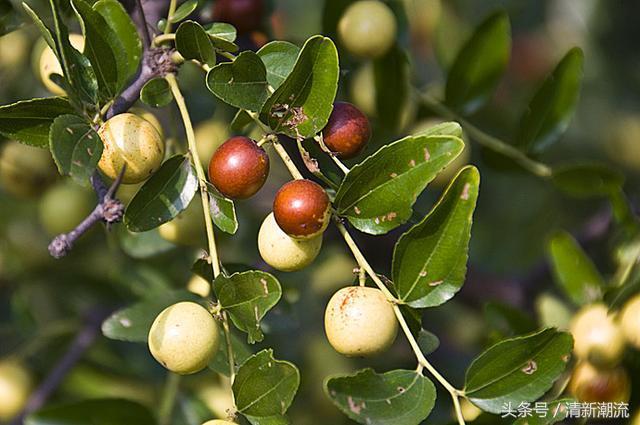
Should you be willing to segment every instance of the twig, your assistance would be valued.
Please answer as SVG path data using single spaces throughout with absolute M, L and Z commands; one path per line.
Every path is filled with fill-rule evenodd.
M 141 0 L 136 0 L 136 5 L 137 11 L 140 16 L 141 24 L 140 33 L 143 39 L 144 44 L 145 48 L 149 47 L 151 44 L 151 36 L 148 24 L 146 18 L 144 9 L 142 5 Z
M 159 425 L 170 425 L 172 421 L 172 415 L 180 382 L 180 375 L 168 371 L 166 380 L 160 404 L 158 416 L 159 416 Z

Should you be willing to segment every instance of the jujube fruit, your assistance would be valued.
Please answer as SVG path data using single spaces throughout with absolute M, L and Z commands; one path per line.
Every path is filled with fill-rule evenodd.
M 350 53 L 363 58 L 378 58 L 382 56 L 392 47 L 396 38 L 397 26 L 394 14 L 386 4 L 375 0 L 362 0 L 354 3 L 346 9 L 338 24 L 338 34 L 343 45 Z
M 215 420 L 211 420 L 204 423 L 201 425 L 237 425 L 237 423 L 224 420 L 216 419 Z
M 46 190 L 55 179 L 57 174 L 53 160 L 48 150 L 25 145 L 15 141 L 8 141 L 0 146 L 0 186 L 7 192 L 15 196 L 27 198 L 36 196 Z
M 95 205 L 95 198 L 91 192 L 84 188 L 73 184 L 69 182 L 62 182 L 50 188 L 43 196 L 40 201 L 39 208 L 39 215 L 41 224 L 50 236 L 53 236 L 71 231 L 87 216 L 91 213 Z
M 302 269 L 312 263 L 320 251 L 322 244 L 322 234 L 306 239 L 297 239 L 290 236 L 281 229 L 275 220 L 273 212 L 265 218 L 260 228 L 258 236 L 258 246 L 260 254 L 264 261 L 275 269 L 288 272 Z
M 189 280 L 187 284 L 187 290 L 190 292 L 200 296 L 204 298 L 209 296 L 211 290 L 211 286 L 210 282 L 195 273 Z
M 56 74 L 63 75 L 63 70 L 61 65 L 52 49 L 48 45 L 42 49 L 38 63 L 40 79 L 44 85 L 52 94 L 62 96 L 66 95 L 66 91 L 51 79 L 51 74 Z M 72 47 L 81 52 L 83 51 L 85 42 L 83 35 L 77 34 L 69 34 L 69 40 Z
M 330 217 L 330 201 L 326 192 L 321 186 L 311 180 L 302 179 L 291 181 L 283 185 L 276 194 L 273 204 L 273 213 L 278 226 L 286 233 L 295 238 L 307 238 L 317 236 L 326 230 Z
M 202 306 L 193 302 L 180 302 L 166 308 L 157 316 L 152 325 L 148 337 L 148 345 L 151 353 L 156 360 L 169 370 L 182 375 L 195 373 L 206 367 L 212 357 L 217 351 L 219 344 L 219 332 L 213 316 Z
M 264 13 L 264 5 L 263 0 L 216 0 L 213 7 L 213 18 L 215 21 L 224 22 L 231 24 L 237 29 L 239 33 L 245 33 L 260 29 Z
M 246 199 L 258 192 L 265 182 L 269 172 L 269 158 L 265 151 L 260 147 L 253 140 L 243 136 L 237 136 L 229 139 L 218 148 L 211 158 L 208 169 L 210 182 L 225 196 L 232 199 Z
M 161 237 L 166 240 L 175 244 L 181 245 L 194 246 L 202 245 L 205 241 L 206 230 L 204 222 L 204 217 L 200 195 L 196 194 L 186 209 L 179 213 L 174 219 L 159 226 L 158 231 Z
M 25 407 L 32 389 L 32 380 L 31 375 L 25 365 L 20 361 L 16 359 L 6 359 L 0 361 L 0 422 L 8 421 L 14 417 Z
M 336 351 L 347 356 L 372 356 L 383 352 L 389 348 L 395 340 L 398 329 L 398 324 L 391 304 L 379 289 L 367 287 L 354 286 L 341 289 L 333 295 L 328 304 L 325 313 L 325 331 L 329 342 Z
M 150 123 L 155 128 L 162 139 L 164 139 L 164 131 L 162 126 L 158 118 L 152 112 L 140 107 L 131 107 L 128 112 L 136 115 L 144 119 Z
M 370 124 L 366 116 L 357 108 L 353 105 L 346 102 L 336 102 L 327 124 L 323 130 L 323 139 L 326 146 L 340 158 L 349 159 L 358 155 L 369 141 L 371 134 Z
M 155 127 L 148 121 L 134 114 L 124 113 L 112 117 L 101 126 L 98 132 L 102 140 L 104 148 L 98 165 L 101 171 L 109 178 L 115 179 L 126 163 L 126 168 L 122 182 L 126 184 L 132 184 L 139 183 L 149 178 L 161 166 L 164 155 L 164 142 Z
M 600 402 L 628 402 L 630 395 L 630 380 L 628 375 L 624 368 L 620 367 L 612 369 L 598 369 L 588 362 L 581 362 L 574 368 L 569 386 L 569 392 L 575 396 L 578 401 L 591 403 Z
M 620 329 L 609 314 L 607 307 L 603 304 L 594 304 L 583 307 L 572 320 L 570 330 L 574 338 L 574 352 L 580 358 L 588 361 L 599 367 L 610 367 L 615 365 L 621 360 L 625 346 L 624 338 Z
M 640 295 L 636 295 L 624 304 L 620 317 L 620 325 L 627 342 L 637 349 L 640 349 Z

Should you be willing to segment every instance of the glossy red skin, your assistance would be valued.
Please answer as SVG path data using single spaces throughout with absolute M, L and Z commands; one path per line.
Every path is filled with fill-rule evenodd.
M 323 137 L 325 145 L 340 158 L 349 159 L 358 155 L 362 150 L 370 139 L 371 131 L 369 122 L 367 118 L 360 110 L 350 103 L 344 102 L 336 102 L 327 124 L 323 130 Z
M 293 237 L 304 238 L 315 236 L 324 231 L 328 225 L 330 202 L 327 194 L 321 186 L 310 180 L 303 179 L 290 181 L 281 187 L 274 199 L 273 210 L 275 219 L 279 227 L 286 233 Z
M 234 25 L 239 33 L 246 33 L 260 29 L 264 12 L 264 5 L 263 0 L 216 0 L 213 7 L 213 20 L 219 22 L 225 22 Z
M 269 172 L 269 159 L 265 151 L 251 139 L 243 136 L 237 136 L 229 139 L 216 150 L 210 160 L 208 169 L 210 182 L 225 196 L 232 199 L 246 199 L 258 192 L 265 182 Z

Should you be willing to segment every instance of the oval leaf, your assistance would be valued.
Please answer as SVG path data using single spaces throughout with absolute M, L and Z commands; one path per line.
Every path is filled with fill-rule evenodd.
M 65 98 L 55 97 L 50 98 L 40 98 L 17 102 L 9 105 L 0 106 L 0 133 L 6 137 L 32 146 L 44 148 L 49 146 L 49 134 L 50 128 L 55 118 L 61 115 L 74 113 L 74 110 Z
M 210 213 L 214 224 L 221 230 L 230 234 L 235 234 L 238 228 L 238 223 L 234 203 L 233 201 L 227 198 L 222 195 L 210 185 L 208 183 L 207 187 L 209 195 Z
M 548 249 L 555 279 L 557 283 L 571 300 L 578 305 L 583 305 L 600 299 L 605 284 L 603 279 L 593 263 L 572 236 L 565 232 L 560 232 L 551 239 Z
M 337 192 L 334 204 L 339 215 L 347 217 L 357 229 L 370 234 L 383 234 L 406 222 L 412 216 L 412 207 L 417 197 L 431 180 L 460 154 L 464 147 L 464 142 L 456 136 L 444 135 L 422 135 L 410 136 L 383 147 L 371 156 L 352 168 L 343 181 Z
M 280 86 L 269 98 L 263 106 L 260 117 L 262 121 L 266 123 L 275 131 L 298 139 L 311 137 L 324 128 L 332 111 L 334 98 L 336 94 L 339 74 L 338 57 L 336 47 L 330 39 L 322 36 L 314 36 L 307 40 L 299 54 L 293 69 L 286 79 Z
M 234 26 L 230 24 L 220 22 L 216 22 L 204 27 L 206 31 L 210 36 L 232 43 L 236 40 L 237 32 Z
M 272 307 L 276 305 L 281 296 L 281 288 L 277 279 L 269 273 L 258 271 L 248 271 L 240 273 L 235 273 L 228 277 L 223 274 L 218 275 L 213 284 L 215 292 L 222 308 L 227 311 L 236 327 L 242 331 L 248 333 L 248 343 L 261 342 L 264 336 L 260 328 L 260 321 Z
M 184 21 L 178 28 L 176 32 L 175 44 L 178 51 L 185 59 L 192 59 L 211 66 L 216 65 L 216 53 L 212 42 L 209 36 L 201 25 L 193 21 Z
M 407 114 L 407 103 L 410 92 L 410 60 L 406 51 L 396 45 L 383 56 L 377 59 L 373 63 L 373 68 L 375 87 L 375 108 L 377 117 L 382 126 L 393 131 L 397 131 L 401 124 L 403 118 L 403 114 Z
M 558 167 L 553 170 L 552 179 L 554 185 L 569 195 L 580 198 L 586 198 L 610 195 L 621 190 L 624 182 L 624 175 L 604 164 L 594 163 L 585 163 L 583 164 L 572 164 Z
M 299 371 L 292 363 L 274 359 L 272 350 L 268 349 L 259 352 L 246 360 L 239 369 L 232 387 L 238 412 L 247 417 L 250 421 L 255 423 L 252 419 L 268 418 L 267 423 L 284 423 L 284 415 L 289 407 L 297 391 L 300 381 Z
M 174 23 L 181 21 L 188 17 L 193 11 L 195 11 L 198 6 L 198 0 L 187 0 L 181 4 L 169 18 L 169 22 Z
M 143 103 L 155 108 L 159 108 L 168 105 L 173 99 L 173 95 L 166 79 L 159 77 L 158 78 L 154 78 L 148 81 L 143 87 L 140 94 L 140 98 Z
M 50 128 L 50 150 L 61 174 L 70 176 L 80 184 L 86 184 L 96 168 L 103 151 L 103 145 L 99 136 L 89 123 L 79 116 L 66 114 L 56 118 Z
M 415 371 L 403 370 L 395 370 L 380 374 L 375 373 L 372 369 L 364 369 L 353 375 L 338 376 L 330 377 L 325 384 L 325 391 L 334 404 L 350 418 L 361 424 L 392 425 L 418 425 L 429 415 L 435 403 L 436 393 L 433 383 L 428 379 Z
M 491 347 L 475 359 L 467 371 L 465 382 L 465 394 L 475 405 L 488 412 L 495 413 L 505 412 L 509 405 L 517 406 L 521 403 L 534 401 L 544 394 L 565 369 L 570 357 L 573 345 L 571 334 L 551 329 L 546 329 L 537 333 L 505 340 Z
M 129 230 L 136 232 L 151 230 L 174 218 L 187 207 L 193 198 L 198 188 L 197 178 L 188 157 L 181 155 L 176 155 L 165 162 L 157 172 L 142 186 L 128 206 L 125 214 L 124 221 Z
M 156 424 L 156 420 L 147 408 L 135 402 L 121 399 L 95 399 L 47 407 L 29 415 L 25 420 L 25 425 L 84 425 L 95 422 L 98 417 L 100 425 L 120 425 L 124 424 L 151 425 Z
M 474 166 L 468 166 L 463 169 L 451 183 L 433 209 L 423 220 L 401 236 L 395 247 L 393 258 L 393 281 L 400 300 L 415 308 L 432 307 L 442 304 L 454 296 L 464 283 L 468 256 L 468 247 L 471 234 L 472 219 L 478 195 L 480 178 L 478 171 Z
M 284 41 L 272 41 L 263 46 L 257 53 L 262 60 L 266 68 L 267 76 L 267 80 L 269 84 L 273 89 L 277 89 L 286 79 L 293 69 L 297 58 L 300 51 L 299 47 L 291 43 Z
M 531 101 L 521 120 L 516 144 L 528 152 L 539 153 L 559 139 L 567 128 L 573 115 L 579 96 L 583 72 L 583 52 L 578 48 L 574 48 L 567 53 L 554 70 L 546 79 Z
M 500 12 L 489 17 L 479 26 L 457 55 L 447 79 L 445 96 L 447 104 L 464 114 L 469 114 L 475 111 L 485 103 L 492 94 L 508 64 L 511 45 L 510 28 L 508 16 L 505 12 Z
M 212 68 L 207 75 L 207 86 L 210 91 L 224 102 L 236 107 L 252 111 L 259 111 L 269 95 L 265 66 L 260 58 L 255 52 L 246 51 L 238 55 L 233 62 L 222 63 Z

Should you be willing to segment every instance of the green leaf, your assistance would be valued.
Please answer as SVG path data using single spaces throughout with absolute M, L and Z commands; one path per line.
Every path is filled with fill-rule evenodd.
M 173 95 L 166 79 L 161 77 L 157 77 L 150 80 L 143 86 L 140 94 L 140 98 L 143 103 L 155 108 L 159 108 L 168 105 L 173 99 Z
M 266 68 L 267 76 L 267 80 L 269 84 L 273 89 L 277 89 L 286 79 L 293 69 L 300 51 L 299 47 L 291 43 L 284 41 L 272 41 L 263 46 L 257 53 L 262 60 Z
M 85 425 L 91 423 L 98 423 L 102 425 L 120 425 L 124 424 L 151 425 L 157 424 L 154 417 L 147 408 L 135 402 L 122 399 L 94 399 L 58 405 L 47 406 L 29 415 L 25 420 L 25 425 Z
M 562 421 L 567 418 L 570 411 L 569 404 L 571 403 L 575 403 L 575 400 L 570 398 L 563 398 L 565 399 L 556 400 L 548 402 L 544 402 L 544 410 L 542 415 L 532 411 L 530 416 L 518 418 L 512 425 L 551 425 Z M 517 406 L 512 406 L 516 409 L 517 409 Z
M 348 218 L 352 225 L 361 231 L 371 234 L 383 234 L 406 222 L 412 216 L 412 206 L 419 195 L 430 181 L 443 169 L 457 157 L 464 148 L 464 142 L 456 136 L 446 134 L 425 133 L 415 136 L 409 136 L 383 147 L 359 164 L 351 168 L 337 191 L 334 204 L 338 214 Z M 445 128 L 437 127 L 434 131 Z
M 204 27 L 206 31 L 209 35 L 218 39 L 224 40 L 230 43 L 232 43 L 236 40 L 237 32 L 234 26 L 230 24 L 220 22 L 216 22 L 211 24 Z
M 176 32 L 175 44 L 178 51 L 185 59 L 193 59 L 211 66 L 216 65 L 216 53 L 212 42 L 209 36 L 201 25 L 193 21 L 184 21 L 178 28 Z
M 264 337 L 259 323 L 266 314 L 279 301 L 282 292 L 278 280 L 270 274 L 262 271 L 247 271 L 240 273 L 235 273 L 227 277 L 223 274 L 218 275 L 213 284 L 216 295 L 223 309 L 227 311 L 236 327 L 240 330 L 248 334 L 248 343 L 261 342 Z
M 117 311 L 104 321 L 102 325 L 102 331 L 105 336 L 111 339 L 134 342 L 146 342 L 150 328 L 157 315 L 166 308 L 178 302 L 185 301 L 192 301 L 196 302 L 200 300 L 198 296 L 188 291 L 181 290 L 177 291 L 163 291 L 155 294 L 151 297 L 136 303 L 126 308 Z
M 22 5 L 24 9 L 29 16 L 35 24 L 44 39 L 49 47 L 55 52 L 56 48 L 55 42 L 51 32 L 47 26 L 43 22 L 38 15 L 27 3 L 23 2 Z
M 399 129 L 403 116 L 406 112 L 410 86 L 410 64 L 408 55 L 406 51 L 396 45 L 383 56 L 376 59 L 373 63 L 373 69 L 375 85 L 375 92 L 376 114 L 380 123 L 385 128 L 395 131 Z
M 228 359 L 227 343 L 221 343 L 219 347 L 218 351 L 208 365 L 209 369 L 226 376 L 230 376 L 230 369 Z M 234 363 L 236 365 L 242 365 L 253 353 L 250 348 L 246 343 L 243 338 L 238 337 L 235 333 L 231 332 L 231 343 L 233 351 Z
M 399 299 L 414 308 L 432 307 L 442 304 L 453 297 L 463 285 L 465 278 L 472 221 L 479 190 L 480 176 L 478 170 L 472 166 L 464 167 L 450 184 L 434 208 L 423 220 L 401 236 L 395 247 L 393 258 L 393 279 Z
M 238 411 L 246 417 L 253 423 L 284 423 L 284 415 L 289 407 L 297 391 L 300 381 L 299 371 L 293 363 L 274 359 L 272 349 L 268 349 L 259 352 L 246 360 L 239 369 L 232 387 Z M 268 418 L 266 422 L 259 422 L 263 418 Z
M 49 133 L 50 127 L 56 117 L 61 115 L 74 113 L 74 110 L 65 98 L 55 97 L 50 98 L 40 98 L 17 102 L 12 104 L 0 106 L 0 133 L 9 139 L 13 139 L 29 145 L 43 148 L 49 146 Z
M 600 299 L 604 286 L 604 281 L 600 274 L 593 263 L 582 249 L 574 238 L 568 232 L 558 232 L 550 241 L 548 250 L 555 280 L 569 298 L 578 305 L 583 305 Z
M 129 256 L 136 259 L 146 259 L 169 251 L 175 248 L 175 245 L 161 237 L 157 229 L 150 230 L 150 231 L 134 233 L 129 231 L 125 226 L 118 226 L 117 232 L 120 248 Z
M 238 55 L 233 62 L 227 62 L 219 64 L 211 69 L 207 75 L 207 86 L 210 91 L 224 102 L 236 107 L 252 111 L 259 111 L 269 95 L 265 66 L 260 58 L 255 52 L 246 51 Z
M 475 359 L 467 371 L 465 382 L 465 395 L 477 406 L 486 412 L 501 413 L 509 402 L 516 407 L 522 402 L 530 402 L 536 400 L 546 392 L 565 369 L 572 350 L 573 342 L 570 334 L 550 328 L 528 335 L 505 340 L 491 347 Z
M 189 16 L 193 11 L 195 11 L 198 6 L 198 0 L 187 0 L 181 4 L 169 18 L 169 22 L 174 23 L 179 22 L 183 20 Z
M 508 64 L 511 46 L 510 27 L 508 15 L 502 11 L 492 15 L 479 25 L 471 37 L 460 50 L 448 74 L 445 97 L 447 104 L 464 114 L 471 114 L 484 104 L 488 100 L 498 84 Z
M 624 182 L 624 175 L 618 171 L 604 164 L 596 163 L 579 163 L 556 167 L 553 171 L 552 180 L 554 185 L 569 195 L 580 198 L 606 196 L 621 190 Z
M 92 6 L 104 19 L 106 23 L 113 31 L 117 36 L 123 51 L 119 53 L 116 57 L 118 64 L 118 85 L 121 89 L 135 75 L 140 65 L 142 54 L 142 43 L 133 22 L 120 2 L 115 0 L 100 0 Z
M 497 301 L 489 301 L 484 306 L 484 313 L 489 330 L 495 331 L 504 336 L 514 336 L 532 332 L 537 329 L 536 322 L 525 312 L 508 304 Z
M 416 338 L 418 344 L 421 351 L 425 356 L 435 352 L 440 345 L 440 341 L 438 337 L 434 334 L 424 329 L 420 329 Z
M 210 214 L 215 225 L 221 230 L 230 234 L 235 234 L 238 228 L 238 223 L 234 203 L 233 201 L 227 198 L 222 195 L 210 185 L 207 185 L 209 196 Z
M 99 136 L 87 121 L 79 116 L 66 114 L 56 118 L 50 128 L 50 149 L 53 157 L 61 174 L 71 176 L 77 183 L 86 184 L 96 168 L 103 151 L 103 144 Z
M 529 105 L 521 120 L 517 138 L 515 143 L 528 152 L 539 153 L 559 139 L 568 127 L 578 101 L 583 73 L 583 52 L 578 48 L 574 48 L 568 52 L 538 90 Z
M 375 373 L 372 369 L 364 369 L 353 375 L 334 376 L 329 378 L 325 384 L 325 391 L 334 404 L 351 419 L 362 424 L 391 425 L 417 425 L 427 418 L 433 408 L 436 397 L 435 387 L 430 380 L 415 371 L 403 370 L 395 370 L 380 374 Z
M 260 119 L 271 127 L 275 132 L 282 133 L 295 138 L 308 138 L 319 132 L 327 123 L 333 107 L 333 102 L 336 94 L 339 74 L 338 55 L 334 43 L 328 38 L 321 36 L 315 36 L 308 39 L 299 54 L 293 69 L 286 79 L 268 99 L 261 110 Z
M 176 155 L 165 162 L 161 167 L 141 188 L 130 203 L 125 213 L 124 221 L 128 229 L 135 232 L 140 232 L 153 229 L 174 218 L 189 205 L 197 190 L 198 185 L 195 173 L 188 157 L 181 155 Z

